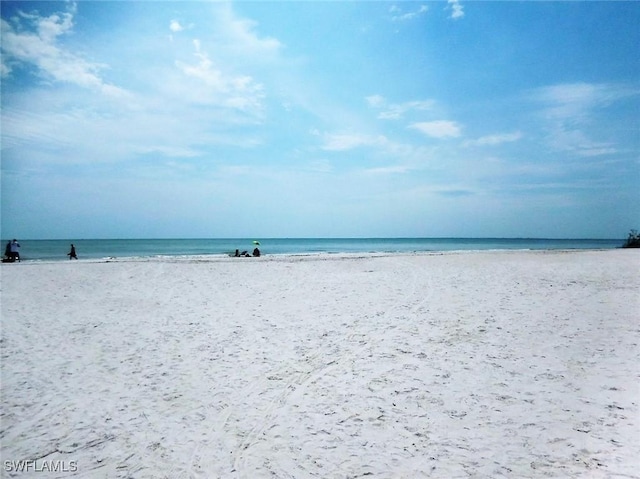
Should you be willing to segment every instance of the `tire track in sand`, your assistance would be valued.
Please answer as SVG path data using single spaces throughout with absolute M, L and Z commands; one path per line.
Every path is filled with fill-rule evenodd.
M 313 363 L 307 371 L 298 371 L 289 374 L 274 397 L 260 414 L 260 420 L 250 430 L 233 452 L 234 457 L 233 470 L 239 477 L 253 477 L 256 471 L 248 471 L 248 464 L 251 449 L 263 440 L 264 434 L 278 422 L 277 418 L 284 411 L 291 398 L 303 395 L 306 389 L 334 371 L 354 364 L 367 350 L 374 351 L 379 343 L 387 340 L 388 332 L 402 327 L 396 324 L 390 325 L 398 311 L 402 311 L 402 316 L 414 316 L 431 297 L 431 281 L 428 274 L 425 289 L 419 288 L 419 278 L 426 276 L 420 275 L 417 263 L 395 256 L 383 258 L 388 262 L 392 262 L 395 270 L 399 264 L 403 266 L 402 271 L 396 274 L 403 276 L 411 275 L 410 288 L 406 288 L 406 281 L 402 281 L 403 286 L 402 295 L 382 312 L 377 314 L 377 327 L 385 328 L 382 332 L 376 331 L 372 334 L 355 331 L 346 337 L 345 344 L 350 345 L 357 343 L 357 347 L 349 347 L 339 356 L 335 356 L 333 351 L 326 351 L 335 345 L 330 343 L 313 355 Z M 386 267 L 382 280 L 377 280 L 382 284 L 395 284 L 394 275 L 388 273 Z M 273 387 L 272 381 L 262 380 L 258 387 L 264 392 Z M 293 472 L 286 468 L 275 474 L 286 478 Z M 416 296 L 419 292 L 421 295 L 416 302 Z M 270 461 L 269 466 L 278 466 Z M 354 471 L 341 471 L 348 474 Z M 330 362 L 325 359 L 331 357 Z M 279 374 L 286 373 L 286 369 Z M 377 261 L 382 258 L 373 258 Z M 307 358 L 307 364 L 311 361 Z

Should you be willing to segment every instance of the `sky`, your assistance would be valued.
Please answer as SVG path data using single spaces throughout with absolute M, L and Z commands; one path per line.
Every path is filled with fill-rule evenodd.
M 1 200 L 1 233 L 4 238 L 40 239 L 95 238 L 463 237 L 625 238 L 630 229 L 640 228 L 640 2 L 374 1 L 189 2 L 149 1 L 1 2 Z

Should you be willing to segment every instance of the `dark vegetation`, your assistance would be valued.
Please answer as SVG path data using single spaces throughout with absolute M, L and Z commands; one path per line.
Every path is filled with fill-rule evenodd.
M 622 247 L 625 248 L 639 248 L 640 246 L 640 233 L 636 230 L 631 230 L 627 239 L 625 243 Z

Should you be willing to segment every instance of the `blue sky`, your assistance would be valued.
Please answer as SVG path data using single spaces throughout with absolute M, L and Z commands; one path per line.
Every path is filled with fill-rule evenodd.
M 479 2 L 450 0 L 437 2 L 231 2 L 9 2 L 2 1 L 2 236 L 24 238 L 285 237 L 560 237 L 625 238 L 630 228 L 640 228 L 640 2 Z

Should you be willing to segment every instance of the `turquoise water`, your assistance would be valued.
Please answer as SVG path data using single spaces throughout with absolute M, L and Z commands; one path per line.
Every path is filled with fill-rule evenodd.
M 547 250 L 570 249 L 611 249 L 620 247 L 625 240 L 613 239 L 531 239 L 451 238 L 376 238 L 336 239 L 286 238 L 268 239 L 256 238 L 260 243 L 259 248 L 263 254 L 361 253 L 378 252 L 409 252 L 489 250 Z M 75 244 L 79 259 L 88 259 L 199 255 L 226 255 L 232 253 L 235 249 L 253 251 L 254 245 L 252 239 L 146 239 L 58 240 L 19 240 L 21 247 L 21 258 L 28 261 L 49 260 L 68 260 L 67 254 L 71 243 Z M 3 248 L 8 241 L 4 239 Z

